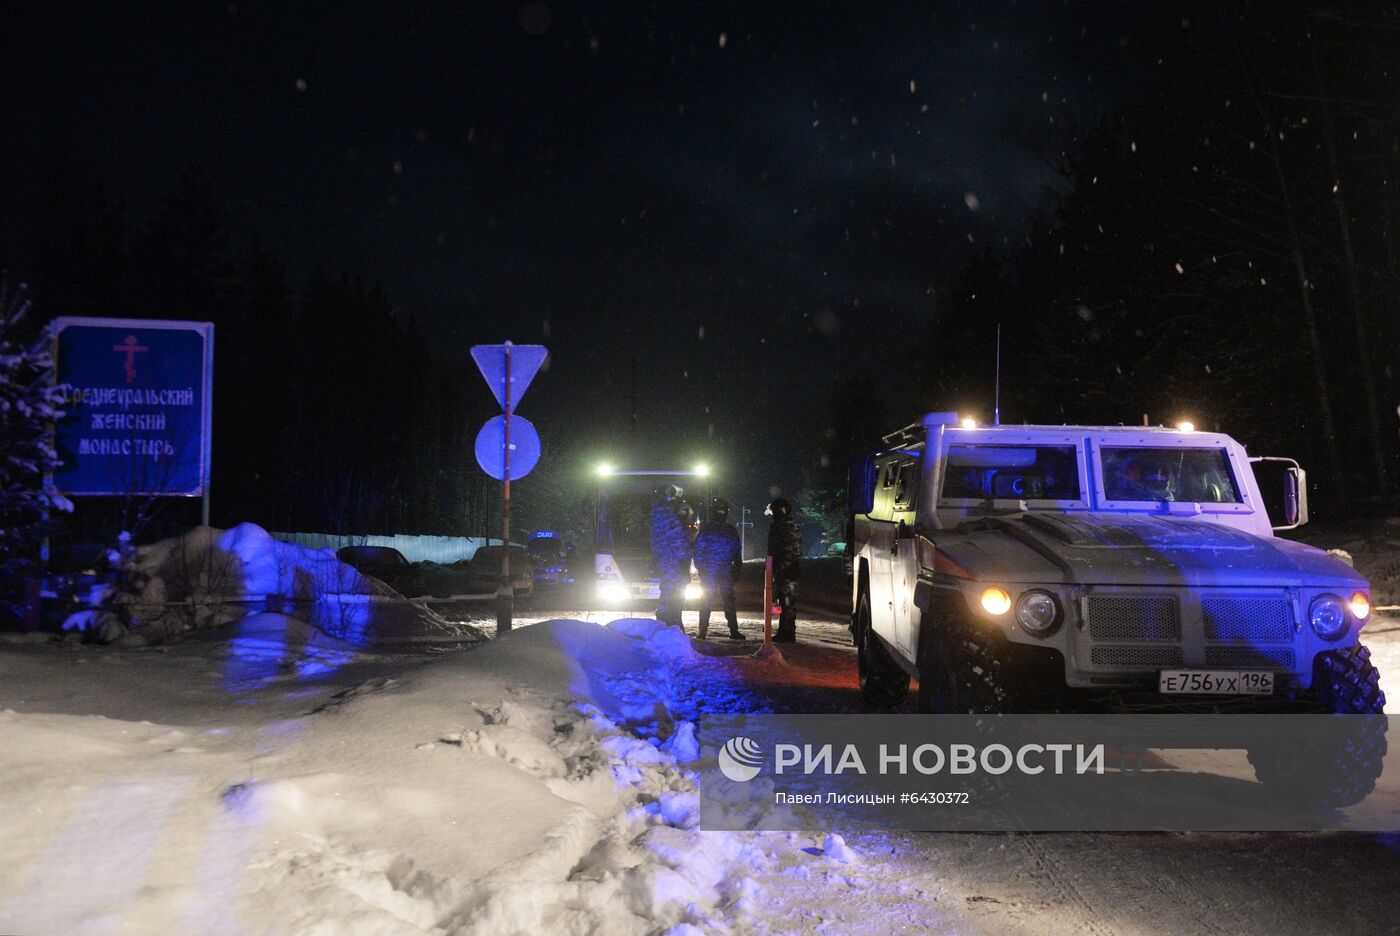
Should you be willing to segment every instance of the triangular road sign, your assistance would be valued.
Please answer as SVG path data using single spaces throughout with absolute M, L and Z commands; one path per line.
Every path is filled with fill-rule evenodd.
M 506 408 L 508 398 L 512 412 L 518 406 L 521 398 L 548 354 L 546 347 L 541 345 L 515 345 L 508 342 L 501 345 L 479 345 L 472 348 L 471 353 L 487 383 L 502 409 Z M 510 357 L 511 388 L 508 397 L 505 378 L 507 352 Z

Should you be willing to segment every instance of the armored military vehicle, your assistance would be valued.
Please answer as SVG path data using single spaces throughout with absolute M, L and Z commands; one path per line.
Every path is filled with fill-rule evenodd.
M 852 626 L 863 696 L 872 706 L 891 706 L 907 698 L 911 678 L 917 679 L 919 709 L 932 712 L 1157 711 L 1271 711 L 1380 713 L 1385 699 L 1360 632 L 1370 617 L 1369 583 L 1349 565 L 1319 549 L 1274 535 L 1307 521 L 1306 476 L 1293 460 L 1252 458 L 1240 443 L 1220 433 L 1146 427 L 982 426 L 961 422 L 953 413 L 934 413 L 884 439 L 885 448 L 853 466 L 851 477 Z M 1277 522 L 1271 522 L 1253 469 L 1263 461 L 1279 473 Z

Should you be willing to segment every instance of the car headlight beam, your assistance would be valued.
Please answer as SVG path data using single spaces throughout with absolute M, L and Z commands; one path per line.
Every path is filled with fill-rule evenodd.
M 1003 589 L 995 585 L 984 590 L 981 596 L 981 606 L 988 613 L 994 616 L 1000 616 L 1006 614 L 1011 609 L 1011 600 L 1009 594 Z
M 1359 622 L 1364 622 L 1369 618 L 1371 610 L 1368 596 L 1363 592 L 1357 591 L 1353 595 L 1349 604 L 1349 608 L 1354 618 Z
M 604 580 L 597 583 L 596 595 L 600 601 L 611 604 L 621 603 L 628 598 L 628 588 L 621 580 Z
M 691 582 L 685 586 L 684 593 L 684 599 L 687 601 L 697 601 L 702 597 L 703 593 L 701 586 L 697 583 Z

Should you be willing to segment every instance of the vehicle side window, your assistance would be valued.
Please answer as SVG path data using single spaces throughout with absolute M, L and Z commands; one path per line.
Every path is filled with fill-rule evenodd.
M 895 482 L 894 503 L 897 510 L 913 510 L 917 499 L 918 483 L 918 464 L 914 462 L 906 462 L 898 466 Z
M 888 489 L 894 486 L 897 469 L 897 464 L 890 462 L 883 465 L 882 484 L 883 488 Z

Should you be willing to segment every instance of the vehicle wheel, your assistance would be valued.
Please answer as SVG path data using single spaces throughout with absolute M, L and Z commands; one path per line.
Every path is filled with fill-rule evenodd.
M 868 593 L 863 587 L 858 601 L 856 618 L 859 681 L 862 699 L 869 707 L 892 708 L 907 698 L 910 678 L 889 656 L 888 651 L 872 629 Z
M 955 625 L 950 627 L 937 617 L 926 617 L 924 627 L 932 627 L 931 641 L 921 664 L 917 707 L 921 712 L 944 714 L 994 714 L 1008 711 L 1010 697 L 1004 678 L 1002 662 L 990 640 Z
M 1247 750 L 1257 780 L 1296 803 L 1326 809 L 1344 807 L 1361 801 L 1373 791 L 1387 751 L 1386 720 L 1383 716 L 1341 721 L 1322 747 L 1311 745 L 1307 748 L 1273 745 Z M 1364 644 L 1320 654 L 1315 658 L 1312 690 L 1324 710 L 1338 715 L 1382 716 L 1386 698 L 1379 685 L 1379 672 L 1370 660 L 1370 651 Z
M 1383 714 L 1385 705 L 1385 695 L 1379 684 L 1379 670 L 1371 663 L 1369 647 L 1358 645 L 1317 655 L 1315 659 L 1313 689 L 1328 710 L 1338 714 Z

